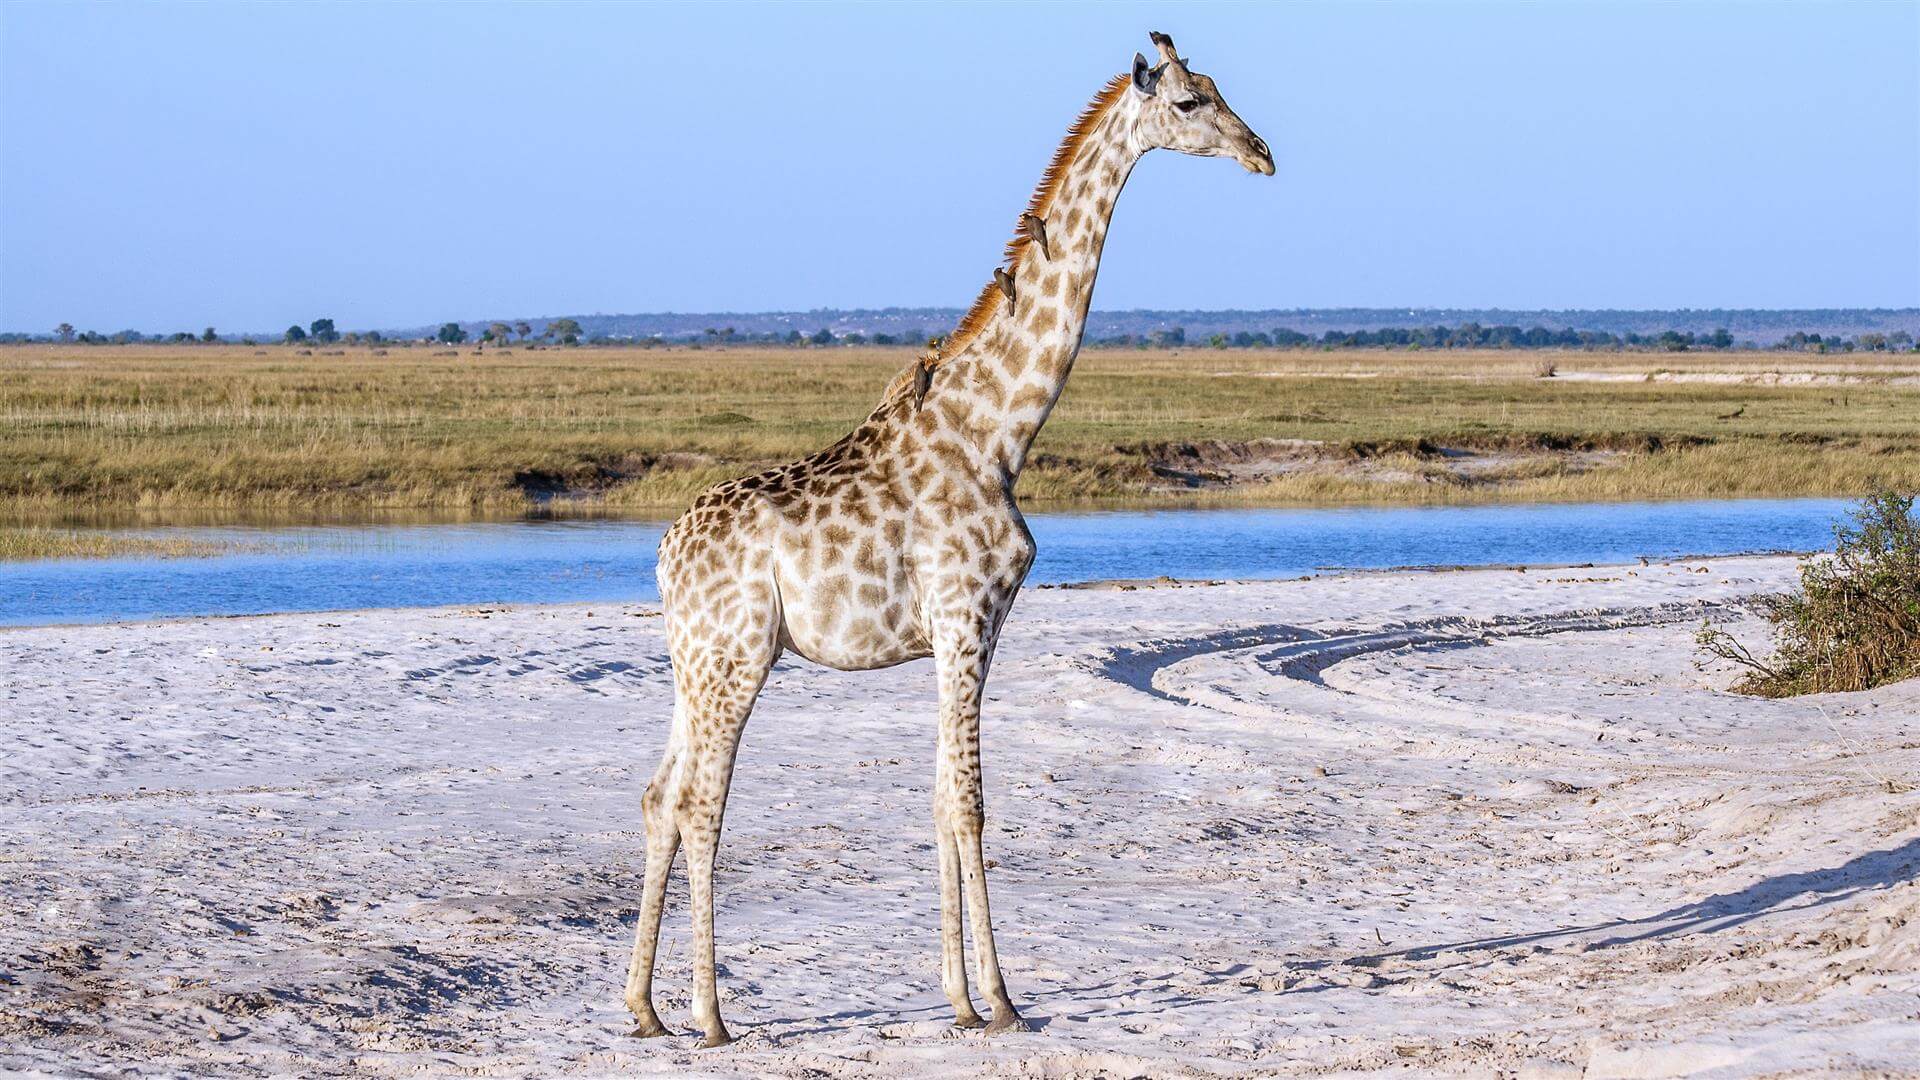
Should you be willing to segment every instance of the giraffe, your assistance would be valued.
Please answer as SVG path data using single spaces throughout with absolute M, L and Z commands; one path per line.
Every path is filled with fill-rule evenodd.
M 984 813 L 979 733 L 983 687 L 999 632 L 1037 550 L 1012 494 L 1032 443 L 1059 398 L 1078 351 L 1113 206 L 1136 161 L 1152 148 L 1232 158 L 1252 173 L 1274 175 L 1270 150 L 1225 103 L 1211 78 L 1191 71 L 1168 36 L 1154 32 L 1157 65 L 1136 53 L 1130 72 L 1115 76 L 1076 119 L 1048 165 L 995 274 L 952 333 L 889 383 L 877 408 L 847 437 L 809 458 L 708 489 L 668 530 L 660 544 L 657 572 L 676 692 L 668 744 L 642 802 L 647 835 L 643 893 L 625 998 L 641 1038 L 667 1034 L 652 1004 L 652 979 L 667 879 L 678 849 L 685 847 L 693 934 L 694 1016 L 708 1047 L 731 1041 L 719 1009 L 713 957 L 713 868 L 736 752 L 750 711 L 777 658 L 785 652 L 839 670 L 868 670 L 932 656 L 939 690 L 934 801 L 941 902 L 941 980 L 959 1028 L 1024 1029 L 1001 975 L 993 938 L 982 844 Z M 962 921 L 970 921 L 977 978 L 992 1011 L 990 1024 L 972 1006 L 964 956 Z

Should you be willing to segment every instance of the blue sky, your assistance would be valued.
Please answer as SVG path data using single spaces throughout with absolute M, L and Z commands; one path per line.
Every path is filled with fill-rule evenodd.
M 908 5 L 81 5 L 16 2 L 0 6 L 0 329 L 274 329 L 327 314 L 345 328 L 543 314 L 965 304 L 984 279 L 1053 144 L 1082 103 L 1161 28 L 1276 151 L 1278 178 L 1249 176 L 1227 161 L 1149 155 L 1120 203 L 1095 304 L 1106 309 L 1335 306 L 1663 307 L 1908 306 L 1920 301 L 1920 5 L 1906 4 Z

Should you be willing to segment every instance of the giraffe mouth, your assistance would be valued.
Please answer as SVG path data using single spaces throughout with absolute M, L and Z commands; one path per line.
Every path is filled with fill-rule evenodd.
M 1267 176 L 1275 176 L 1276 169 L 1270 150 L 1264 140 L 1252 135 L 1244 148 L 1235 149 L 1234 158 L 1250 172 Z

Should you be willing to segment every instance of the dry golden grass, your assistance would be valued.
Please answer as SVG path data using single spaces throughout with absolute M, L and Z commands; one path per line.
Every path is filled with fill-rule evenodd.
M 214 555 L 226 550 L 222 545 L 189 539 L 155 537 L 101 531 L 35 527 L 0 527 L 0 561 L 97 558 L 134 555 L 154 557 L 185 557 Z
M 557 493 L 601 506 L 675 508 L 709 483 L 823 447 L 859 421 L 911 354 L 901 349 L 430 349 L 295 349 L 282 346 L 34 346 L 0 347 L 0 509 L 11 513 L 150 507 L 516 508 Z M 1871 478 L 1908 486 L 1920 481 L 1920 364 L 1914 356 L 1213 350 L 1085 351 L 1021 488 L 1028 500 L 1186 500 L 1276 504 L 1337 501 L 1410 502 L 1859 493 Z M 1173 443 L 1311 439 L 1327 452 L 1282 474 L 1217 488 L 1177 490 L 1152 467 Z M 1433 447 L 1504 448 L 1505 456 L 1468 476 L 1449 468 Z M 1774 371 L 1823 381 L 1798 385 L 1696 380 L 1772 379 Z M 1610 451 L 1597 457 L 1557 452 L 1568 447 Z

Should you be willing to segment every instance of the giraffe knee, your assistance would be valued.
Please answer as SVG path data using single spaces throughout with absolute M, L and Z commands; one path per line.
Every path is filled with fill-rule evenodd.
M 948 828 L 958 833 L 969 833 L 977 835 L 982 831 L 985 821 L 984 809 L 976 800 L 961 798 L 952 801 L 940 811 Z
M 660 781 L 654 781 L 648 785 L 642 799 L 642 805 L 644 820 L 650 833 L 673 830 L 674 825 L 670 794 L 666 789 L 668 785 Z

